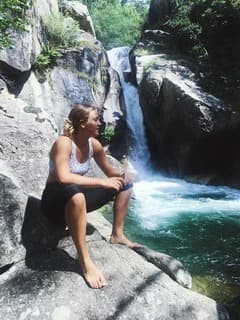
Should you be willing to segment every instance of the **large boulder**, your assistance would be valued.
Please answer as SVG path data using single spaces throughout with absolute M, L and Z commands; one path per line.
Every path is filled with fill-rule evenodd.
M 202 91 L 194 81 L 194 74 L 187 68 L 166 56 L 162 54 L 159 55 L 136 57 L 137 75 L 137 80 L 139 84 L 140 100 L 143 110 L 146 127 L 152 152 L 157 163 L 160 168 L 179 177 L 198 176 L 208 175 L 211 183 L 219 183 L 239 187 L 240 168 L 239 164 L 240 156 L 238 145 L 240 134 L 240 112 L 234 112 L 228 107 L 224 106 L 220 100 Z
M 16 181 L 12 180 L 11 177 L 7 176 L 9 173 L 7 166 L 1 160 L 0 173 L 0 235 L 1 233 L 0 242 L 0 269 L 5 268 L 11 267 L 14 263 L 21 260 L 25 258 L 26 251 L 22 243 L 21 234 L 21 230 L 24 218 L 24 212 L 27 200 L 27 196 L 17 184 Z
M 19 263 L 2 275 L 0 296 L 1 302 L 0 310 L 6 320 L 25 319 L 67 319 L 71 320 L 90 319 L 144 319 L 176 319 L 213 320 L 230 320 L 224 308 L 211 299 L 181 287 L 161 270 L 153 264 L 148 262 L 135 252 L 121 245 L 111 245 L 105 238 L 111 231 L 109 224 L 97 212 L 89 213 L 88 219 L 90 223 L 88 230 L 87 241 L 90 253 L 96 263 L 103 272 L 109 284 L 101 290 L 90 289 L 86 284 L 81 274 L 76 258 L 76 250 L 70 242 L 60 242 L 58 249 L 39 252 L 26 257 L 25 261 Z M 104 234 L 99 233 L 99 230 L 104 230 Z M 93 224 L 98 226 L 96 230 Z
M 33 63 L 40 52 L 44 42 L 44 34 L 42 24 L 42 18 L 47 15 L 59 13 L 58 0 L 34 0 L 31 7 L 26 14 L 26 21 L 28 20 L 32 22 L 30 24 L 26 24 L 25 28 L 26 30 L 22 32 L 14 32 L 10 35 L 13 45 L 9 48 L 5 48 L 0 50 L 0 67 L 1 73 L 3 68 L 6 69 L 6 65 L 14 69 L 16 73 L 20 72 L 29 71 Z
M 68 49 L 62 51 L 62 56 L 58 59 L 54 68 L 45 71 L 45 81 L 39 81 L 38 73 L 31 72 L 23 84 L 19 85 L 20 89 L 18 93 L 18 98 L 20 98 L 28 104 L 40 107 L 51 115 L 56 123 L 59 131 L 61 133 L 64 120 L 69 113 L 71 104 L 76 102 L 97 105 L 102 112 L 107 89 L 107 85 L 103 79 L 103 72 L 108 73 L 108 64 L 105 53 L 100 44 L 96 44 L 96 40 L 92 36 L 88 35 L 88 40 L 86 40 L 86 36 L 82 35 L 83 45 L 76 48 Z
M 57 128 L 51 116 L 37 105 L 32 104 L 28 104 L 22 100 L 8 93 L 6 89 L 1 92 L 0 113 L 1 132 L 0 135 L 0 151 L 1 149 L 0 160 L 7 165 L 6 166 L 15 178 L 18 183 L 19 187 L 23 189 L 26 193 L 34 194 L 38 196 L 43 188 L 47 177 L 48 167 L 48 155 L 50 147 L 57 134 Z
M 79 22 L 79 24 L 80 28 L 89 33 L 95 36 L 95 32 L 91 16 L 89 14 L 87 6 L 84 5 L 78 1 L 72 1 L 62 0 L 60 1 L 59 2 L 59 7 L 65 14 L 69 14 L 72 17 L 77 21 Z

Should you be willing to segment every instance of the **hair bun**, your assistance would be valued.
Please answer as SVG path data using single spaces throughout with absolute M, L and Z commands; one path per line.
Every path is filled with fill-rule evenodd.
M 67 119 L 65 119 L 64 124 L 63 130 L 63 134 L 69 137 L 73 134 L 74 130 L 73 125 L 71 120 Z

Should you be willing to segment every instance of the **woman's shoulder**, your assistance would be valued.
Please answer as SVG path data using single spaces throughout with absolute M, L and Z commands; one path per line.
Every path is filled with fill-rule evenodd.
M 95 138 L 91 137 L 93 138 L 90 138 L 90 140 L 92 144 L 94 152 L 98 152 L 99 151 L 103 148 L 101 143 Z
M 60 136 L 59 135 L 55 141 L 56 144 L 72 144 L 72 139 L 67 136 L 61 135 Z
M 72 141 L 69 137 L 62 135 L 60 136 L 58 136 L 53 145 L 53 146 L 52 150 L 54 151 L 66 149 L 64 150 L 71 150 L 72 146 Z

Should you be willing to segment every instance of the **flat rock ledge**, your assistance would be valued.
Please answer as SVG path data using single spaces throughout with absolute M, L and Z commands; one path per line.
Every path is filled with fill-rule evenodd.
M 111 230 L 111 224 L 97 211 L 88 214 L 87 240 L 90 253 L 95 262 L 103 272 L 108 282 L 107 286 L 99 290 L 90 289 L 85 283 L 76 259 L 76 252 L 70 237 L 65 237 L 60 240 L 57 247 L 45 246 L 45 249 L 27 252 L 25 259 L 14 264 L 5 272 L 0 275 L 0 312 L 4 320 L 26 320 L 30 319 L 53 320 L 106 320 L 115 319 L 168 320 L 172 319 L 185 320 L 217 320 L 230 319 L 224 307 L 218 304 L 213 300 L 183 287 L 176 282 L 178 275 L 176 268 L 182 269 L 182 265 L 165 255 L 159 258 L 156 252 L 145 247 L 138 253 L 124 246 L 118 245 L 111 245 L 108 241 Z M 173 267 L 169 266 L 164 272 L 161 268 L 161 262 L 173 262 Z M 53 243 L 54 234 L 49 231 L 49 238 L 44 240 L 45 244 Z M 182 285 L 190 285 L 187 272 Z M 181 271 L 181 280 L 183 271 Z

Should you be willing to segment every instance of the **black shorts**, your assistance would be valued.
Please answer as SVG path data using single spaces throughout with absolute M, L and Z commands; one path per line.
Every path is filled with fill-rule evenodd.
M 83 188 L 76 184 L 60 184 L 56 182 L 47 183 L 42 195 L 41 204 L 41 209 L 44 215 L 56 224 L 65 225 L 65 207 L 67 203 L 75 194 L 79 193 L 83 193 L 85 197 L 86 201 L 87 211 L 88 212 L 98 209 L 110 201 L 112 201 L 117 194 L 130 188 L 134 185 L 130 184 L 125 184 L 118 192 L 113 189 L 95 188 Z

